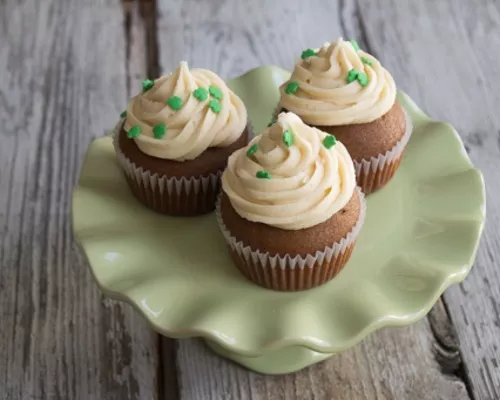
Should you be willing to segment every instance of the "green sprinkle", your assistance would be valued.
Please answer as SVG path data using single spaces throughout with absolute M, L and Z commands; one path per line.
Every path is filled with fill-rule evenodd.
M 284 144 L 288 147 L 292 146 L 293 144 L 293 135 L 291 130 L 288 129 L 283 132 L 282 137 Z
M 180 97 L 176 96 L 172 96 L 167 100 L 166 104 L 172 109 L 175 110 L 179 110 L 182 106 L 182 100 Z
M 297 82 L 291 81 L 286 85 L 286 86 L 285 90 L 286 94 L 291 94 L 295 93 L 298 89 L 299 88 L 299 84 Z
M 323 140 L 323 142 L 322 142 L 325 148 L 329 149 L 335 145 L 337 141 L 334 135 L 327 135 Z
M 246 157 L 250 157 L 258 151 L 258 144 L 253 144 L 247 151 L 246 155 L 248 156 Z
M 358 76 L 359 73 L 360 72 L 353 68 L 348 73 L 347 78 L 347 82 L 350 83 L 356 80 Z
M 349 44 L 350 42 L 356 52 L 360 50 L 360 48 L 357 42 L 355 41 L 357 40 L 349 40 Z
M 153 131 L 154 137 L 157 139 L 161 139 L 167 132 L 167 128 L 164 122 L 154 126 Z
M 256 177 L 260 179 L 271 179 L 271 176 L 269 172 L 263 170 L 259 170 L 256 174 Z
M 359 72 L 357 79 L 360 84 L 360 85 L 364 87 L 368 85 L 368 78 L 367 74 L 363 72 Z
M 361 60 L 364 64 L 370 65 L 368 66 L 373 66 L 373 61 L 364 56 L 363 57 L 362 55 Z
M 193 91 L 193 96 L 200 101 L 203 101 L 207 99 L 208 97 L 208 93 L 207 89 L 203 88 L 204 87 L 200 87 Z
M 317 54 L 317 52 L 310 48 L 309 48 L 305 50 L 304 50 L 301 55 L 301 58 L 305 60 L 306 59 L 312 56 L 316 56 Z
M 213 99 L 208 102 L 209 106 L 212 111 L 217 114 L 221 111 L 221 106 L 220 102 L 217 99 Z
M 138 137 L 142 132 L 142 128 L 140 126 L 136 125 L 137 126 L 133 126 L 127 133 L 127 137 L 131 139 L 134 138 Z
M 121 112 L 120 116 L 121 118 L 125 118 L 127 115 L 127 111 L 125 110 Z
M 142 84 L 143 92 L 145 92 L 151 89 L 154 85 L 154 81 L 149 79 L 146 79 L 142 81 Z
M 274 118 L 268 123 L 267 127 L 269 127 L 273 125 L 273 124 L 277 122 L 277 120 L 278 119 Z
M 211 85 L 209 86 L 209 90 L 210 94 L 216 99 L 219 100 L 221 100 L 222 96 L 222 92 L 220 89 L 220 88 Z

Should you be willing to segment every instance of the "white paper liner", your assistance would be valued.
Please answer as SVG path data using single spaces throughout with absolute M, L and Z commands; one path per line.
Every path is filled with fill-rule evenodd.
M 364 194 L 358 186 L 355 190 L 359 197 L 361 204 L 360 214 L 356 223 L 350 232 L 338 242 L 333 243 L 330 247 L 325 247 L 324 251 L 318 251 L 314 254 L 309 254 L 304 257 L 299 255 L 293 256 L 289 254 L 271 256 L 269 252 L 264 252 L 252 248 L 232 236 L 222 219 L 220 206 L 222 193 L 218 196 L 216 207 L 216 217 L 220 228 L 228 246 L 248 263 L 259 264 L 263 269 L 269 264 L 273 269 L 279 266 L 282 270 L 287 268 L 292 269 L 298 268 L 303 269 L 306 267 L 312 268 L 316 265 L 320 265 L 325 262 L 329 263 L 332 259 L 337 257 L 348 249 L 356 240 L 363 225 L 366 213 L 366 203 Z
M 125 119 L 122 117 L 113 130 L 113 143 L 118 161 L 127 176 L 145 188 L 149 188 L 154 193 L 159 193 L 162 198 L 173 200 L 180 197 L 182 193 L 189 194 L 194 192 L 194 196 L 203 196 L 204 193 L 218 191 L 220 179 L 223 170 L 220 170 L 215 173 L 210 173 L 206 175 L 192 176 L 188 178 L 184 177 L 171 177 L 146 170 L 142 167 L 138 166 L 126 157 L 119 147 L 119 134 Z M 249 121 L 245 130 L 251 139 L 253 135 L 253 127 Z M 169 201 L 161 201 L 162 204 Z
M 404 150 L 410 138 L 413 131 L 413 123 L 406 110 L 402 106 L 406 121 L 406 130 L 403 136 L 396 144 L 393 148 L 382 154 L 380 154 L 376 157 L 372 157 L 368 160 L 364 159 L 360 162 L 353 160 L 357 178 L 363 173 L 366 174 L 370 172 L 374 173 L 384 168 L 388 164 L 390 164 L 399 158 Z
M 390 164 L 400 156 L 405 148 L 410 138 L 413 131 L 413 125 L 412 121 L 404 107 L 402 107 L 405 116 L 406 124 L 406 132 L 397 144 L 391 149 L 382 154 L 381 154 L 376 157 L 372 157 L 368 160 L 362 159 L 360 162 L 353 160 L 357 177 L 359 177 L 362 173 L 375 172 L 383 168 L 386 164 Z M 280 108 L 279 104 L 274 110 L 272 115 L 272 119 L 277 118 Z M 318 129 L 322 129 L 320 127 L 316 126 Z
M 404 135 L 396 144 L 393 148 L 378 156 L 367 159 L 363 159 L 359 162 L 353 159 L 356 174 L 357 182 L 366 195 L 385 185 L 394 175 L 399 165 L 400 158 L 410 138 L 413 131 L 413 123 L 405 108 L 402 107 L 405 116 L 406 124 L 406 129 Z M 277 118 L 280 108 L 279 103 L 273 112 L 273 118 Z M 319 129 L 322 128 L 315 126 Z

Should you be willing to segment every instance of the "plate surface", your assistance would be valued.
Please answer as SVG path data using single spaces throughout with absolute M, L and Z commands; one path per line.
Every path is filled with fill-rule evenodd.
M 280 293 L 261 288 L 247 281 L 232 264 L 213 215 L 187 219 L 162 216 L 148 210 L 134 199 L 116 162 L 110 137 L 97 139 L 90 145 L 73 198 L 73 226 L 76 238 L 84 250 L 97 283 L 106 295 L 133 304 L 159 333 L 173 338 L 202 337 L 212 342 L 215 350 L 253 369 L 268 373 L 295 370 L 353 346 L 369 333 L 384 326 L 409 324 L 424 316 L 447 287 L 464 279 L 473 263 L 485 217 L 484 183 L 480 172 L 473 167 L 455 130 L 449 124 L 432 121 L 404 94 L 399 93 L 399 100 L 409 113 L 414 123 L 414 131 L 401 166 L 394 179 L 381 191 L 369 196 L 366 222 L 350 262 L 336 278 L 322 287 L 299 293 Z M 278 100 L 278 87 L 290 74 L 276 67 L 260 67 L 230 82 L 230 86 L 242 97 L 248 108 L 250 118 L 257 132 L 266 125 Z M 291 367 L 283 349 L 291 345 L 302 358 Z M 265 355 L 279 354 L 272 365 Z M 280 358 L 287 366 L 280 369 Z

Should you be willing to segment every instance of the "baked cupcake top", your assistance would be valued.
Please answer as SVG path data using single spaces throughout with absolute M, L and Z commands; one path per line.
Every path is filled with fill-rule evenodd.
M 353 162 L 345 147 L 332 136 L 308 126 L 295 114 L 289 112 L 279 114 L 276 122 L 251 141 L 246 148 L 238 150 L 229 157 L 228 165 L 222 176 L 222 187 L 233 207 L 240 216 L 248 220 L 265 224 L 286 230 L 296 230 L 311 227 L 327 220 L 345 206 L 352 197 L 356 184 Z
M 177 70 L 154 81 L 148 80 L 143 81 L 143 92 L 131 99 L 127 108 L 124 128 L 129 138 L 133 139 L 142 152 L 154 157 L 178 161 L 193 160 L 210 147 L 227 147 L 236 141 L 245 129 L 247 122 L 247 112 L 242 100 L 232 91 L 218 75 L 206 69 L 189 69 L 186 62 L 181 62 Z
M 391 75 L 376 58 L 360 49 L 356 41 L 345 41 L 341 38 L 333 43 L 325 43 L 319 50 L 308 49 L 302 53 L 302 57 L 296 64 L 290 80 L 280 87 L 281 98 L 280 107 L 297 114 L 307 123 L 320 126 L 332 126 L 372 122 L 387 113 L 394 104 L 396 97 L 396 85 Z

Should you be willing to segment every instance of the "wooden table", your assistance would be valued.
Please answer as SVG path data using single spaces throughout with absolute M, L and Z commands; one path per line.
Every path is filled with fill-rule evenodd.
M 0 0 L 0 399 L 242 399 L 460 399 L 500 400 L 500 278 L 499 261 L 500 183 L 500 2 L 493 0 L 291 0 L 273 1 L 185 0 Z M 361 46 L 379 58 L 393 74 L 400 88 L 408 92 L 432 117 L 450 122 L 459 130 L 471 159 L 485 174 L 489 206 L 487 223 L 474 268 L 464 283 L 449 289 L 427 318 L 409 327 L 385 329 L 371 336 L 354 348 L 323 363 L 294 374 L 276 377 L 256 375 L 212 354 L 197 340 L 175 341 L 158 336 L 130 306 L 103 298 L 72 238 L 69 214 L 71 194 L 87 144 L 111 127 L 130 96 L 138 91 L 142 78 L 155 76 L 173 70 L 181 59 L 213 70 L 225 77 L 233 77 L 259 65 L 272 64 L 290 68 L 303 49 L 340 36 L 357 39 Z

